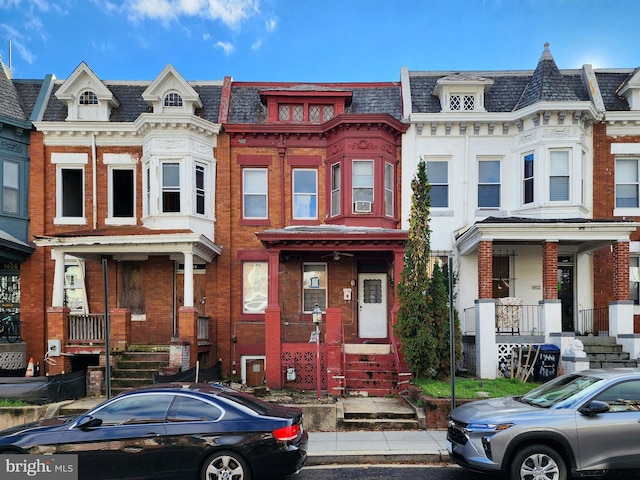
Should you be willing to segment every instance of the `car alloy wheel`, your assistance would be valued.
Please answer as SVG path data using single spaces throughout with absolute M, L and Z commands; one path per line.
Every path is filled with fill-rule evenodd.
M 565 463 L 562 458 L 555 450 L 543 445 L 532 445 L 522 449 L 517 453 L 511 467 L 510 480 L 567 480 L 567 473 Z
M 248 466 L 243 458 L 235 453 L 227 451 L 222 451 L 212 455 L 206 460 L 202 477 L 203 480 L 250 480 L 250 474 Z

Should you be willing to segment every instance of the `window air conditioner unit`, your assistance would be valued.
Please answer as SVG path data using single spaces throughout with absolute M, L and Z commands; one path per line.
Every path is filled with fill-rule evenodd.
M 357 213 L 371 213 L 372 203 L 373 202 L 363 201 L 356 201 L 354 204 L 354 212 Z

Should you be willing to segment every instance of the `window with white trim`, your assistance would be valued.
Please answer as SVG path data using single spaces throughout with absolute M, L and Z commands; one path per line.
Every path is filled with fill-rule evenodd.
M 570 173 L 569 150 L 551 150 L 549 158 L 550 164 L 549 173 L 550 171 L 549 198 L 550 201 L 569 201 Z
M 162 164 L 162 213 L 178 213 L 181 211 L 180 200 L 181 195 L 180 182 L 180 163 L 176 162 L 166 162 Z
M 69 307 L 73 313 L 88 313 L 87 301 L 84 276 L 84 261 L 74 257 L 65 257 L 64 290 L 64 306 Z
M 448 161 L 438 161 L 430 160 L 426 162 L 426 170 L 428 181 L 430 185 L 430 206 L 434 208 L 446 208 L 449 206 L 448 199 L 449 188 L 448 181 Z
M 183 100 L 180 94 L 176 92 L 169 92 L 165 97 L 164 102 L 164 106 L 167 107 L 182 107 L 183 105 Z
M 638 158 L 617 158 L 615 168 L 615 204 L 616 208 L 636 208 L 640 207 L 639 200 L 639 184 L 640 180 L 639 175 Z
M 640 304 L 640 257 L 636 256 L 630 256 L 630 298 L 636 306 Z
M 371 160 L 354 160 L 352 166 L 352 196 L 354 207 L 354 213 L 370 213 L 374 198 L 374 162 Z
M 243 312 L 251 314 L 254 313 L 264 313 L 267 306 L 268 298 L 268 262 L 243 262 Z
M 145 187 L 146 205 L 145 210 L 146 208 L 146 215 L 151 215 L 151 169 L 148 165 L 145 168 L 145 179 L 146 183 Z
M 311 313 L 317 303 L 322 312 L 326 310 L 327 302 L 327 263 L 303 263 L 303 309 L 304 313 Z
M 390 217 L 394 217 L 394 208 L 395 186 L 394 177 L 395 179 L 394 170 L 394 166 L 389 163 L 385 163 L 385 215 Z
M 335 216 L 340 215 L 341 211 L 341 165 L 342 164 L 338 163 L 331 166 L 331 217 Z
M 478 160 L 478 183 L 477 202 L 478 208 L 489 208 L 491 209 L 500 208 L 501 204 L 501 162 L 498 160 Z
M 534 202 L 534 154 L 532 153 L 523 156 L 523 204 L 528 204 Z
M 129 168 L 112 168 L 110 178 L 111 206 L 110 217 L 117 218 L 133 218 L 135 215 L 135 190 L 134 167 Z
M 243 171 L 243 218 L 262 219 L 268 218 L 268 187 L 267 183 L 268 177 L 266 168 L 245 168 Z
M 61 193 L 61 202 L 59 216 L 65 218 L 84 218 L 84 167 L 63 167 L 59 169 L 60 173 Z
M 471 94 L 452 94 L 450 97 L 450 110 L 455 111 L 471 111 L 475 110 L 475 96 Z
M 18 215 L 20 212 L 20 164 L 14 161 L 4 160 L 2 163 L 2 213 L 10 215 Z
M 206 181 L 206 166 L 203 164 L 196 163 L 195 168 L 194 188 L 195 200 L 195 213 L 201 215 L 205 215 L 206 209 L 206 191 L 205 187 Z
M 96 95 L 93 91 L 88 90 L 81 93 L 81 94 L 79 98 L 79 104 L 82 105 L 97 105 L 98 103 L 98 99 Z
M 317 211 L 317 190 L 318 186 L 317 177 L 317 170 L 313 169 L 293 169 L 293 219 L 317 219 L 318 214 Z

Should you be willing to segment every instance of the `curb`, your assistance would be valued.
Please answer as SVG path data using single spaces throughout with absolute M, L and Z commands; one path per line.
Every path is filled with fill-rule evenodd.
M 346 451 L 340 452 L 308 452 L 305 466 L 335 465 L 346 464 L 379 464 L 383 463 L 394 464 L 400 463 L 405 464 L 420 464 L 451 463 L 447 450 L 441 450 L 436 453 L 414 453 L 366 452 L 350 452 Z

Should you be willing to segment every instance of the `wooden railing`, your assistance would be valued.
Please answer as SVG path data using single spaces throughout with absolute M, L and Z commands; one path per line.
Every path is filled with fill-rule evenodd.
M 105 327 L 104 314 L 70 314 L 68 317 L 68 340 L 73 343 L 104 343 L 105 337 Z

